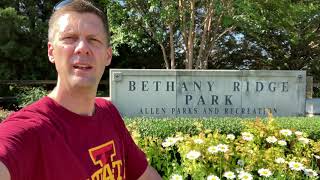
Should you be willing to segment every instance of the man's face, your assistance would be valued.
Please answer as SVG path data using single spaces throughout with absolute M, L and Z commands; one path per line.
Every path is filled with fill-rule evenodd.
M 72 88 L 76 87 L 81 88 L 96 88 L 100 80 L 106 66 L 110 64 L 112 55 L 111 48 L 107 46 L 106 35 L 102 22 L 96 14 L 88 13 L 83 13 L 69 12 L 62 15 L 55 21 L 53 32 L 53 38 L 48 44 L 48 54 L 50 62 L 55 63 L 58 74 L 58 79 L 59 85 L 65 88 Z

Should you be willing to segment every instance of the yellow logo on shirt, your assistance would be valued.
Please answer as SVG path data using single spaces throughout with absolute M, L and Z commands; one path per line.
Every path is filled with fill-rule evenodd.
M 92 174 L 91 179 L 92 180 L 122 180 L 121 172 L 122 160 L 115 160 L 116 154 L 115 145 L 113 140 L 93 148 L 89 149 L 89 153 L 92 161 L 95 165 L 99 165 L 101 167 L 97 171 Z

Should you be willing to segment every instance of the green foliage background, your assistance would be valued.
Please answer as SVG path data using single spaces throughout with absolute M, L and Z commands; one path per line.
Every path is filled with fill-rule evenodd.
M 274 0 L 265 1 L 245 0 L 237 0 L 232 3 L 234 10 L 233 17 L 224 16 L 223 27 L 227 27 L 231 24 L 236 27 L 230 32 L 224 35 L 217 44 L 215 53 L 210 56 L 209 68 L 218 69 L 239 69 L 243 68 L 254 69 L 278 69 L 305 70 L 317 80 L 320 69 L 319 62 L 320 49 L 319 45 L 320 39 L 320 1 L 316 0 L 300 1 Z M 56 1 L 5 0 L 0 2 L 0 79 L 26 79 L 30 80 L 37 79 L 55 79 L 55 70 L 53 65 L 47 61 L 47 22 Z M 110 67 L 127 68 L 163 68 L 164 66 L 161 50 L 155 39 L 146 32 L 148 26 L 162 24 L 157 31 L 158 40 L 167 44 L 165 48 L 169 48 L 168 43 L 169 39 L 163 26 L 167 23 L 176 20 L 177 16 L 176 7 L 178 2 L 169 0 L 165 2 L 154 0 L 139 1 L 135 0 L 122 0 L 118 1 L 108 0 L 100 0 L 95 2 L 100 5 L 109 16 L 110 27 L 112 35 L 112 43 L 115 54 L 113 63 Z M 179 23 L 175 23 L 176 35 L 174 36 L 175 40 L 177 67 L 183 68 L 184 53 L 179 42 Z M 214 2 L 219 13 L 224 11 L 222 1 L 218 0 Z M 143 8 L 145 16 L 137 14 L 139 8 Z M 204 16 L 200 8 L 195 15 L 200 17 Z M 203 2 L 195 5 L 199 8 L 203 7 Z M 196 21 L 196 26 L 202 26 L 201 21 Z M 196 36 L 194 41 L 198 41 L 200 37 Z

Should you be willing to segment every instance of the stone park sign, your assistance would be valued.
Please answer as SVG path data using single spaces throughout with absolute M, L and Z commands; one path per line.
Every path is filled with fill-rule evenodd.
M 201 117 L 224 116 L 234 116 L 245 117 L 266 116 L 268 110 L 275 116 L 300 116 L 305 114 L 306 75 L 305 71 L 252 70 L 160 70 L 138 69 L 110 69 L 110 93 L 112 102 L 116 105 L 123 116 L 172 117 Z

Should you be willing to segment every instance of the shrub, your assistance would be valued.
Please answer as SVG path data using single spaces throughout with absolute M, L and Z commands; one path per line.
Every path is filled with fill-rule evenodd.
M 235 117 L 214 117 L 210 118 L 166 118 L 162 119 L 150 118 L 126 118 L 124 119 L 127 125 L 130 126 L 130 124 L 138 124 L 137 129 L 138 133 L 143 137 L 148 136 L 154 137 L 158 137 L 163 139 L 169 136 L 173 136 L 177 132 L 187 133 L 191 135 L 195 135 L 200 133 L 198 125 L 201 124 L 201 129 L 213 129 L 225 134 L 232 133 L 236 135 L 240 134 L 244 127 L 242 122 L 251 122 L 255 120 L 254 118 L 249 118 L 247 119 Z M 279 127 L 283 128 L 287 128 L 298 129 L 305 132 L 309 134 L 311 138 L 316 139 L 320 139 L 320 119 L 319 115 L 314 117 L 276 117 L 275 120 Z M 265 118 L 261 121 L 266 122 L 268 118 Z
M 0 108 L 0 124 L 2 121 L 3 120 L 12 112 L 10 111 L 8 111 Z
M 318 177 L 320 158 L 320 144 L 319 140 L 313 139 L 307 133 L 295 128 L 283 129 L 279 123 L 270 116 L 268 120 L 241 121 L 242 130 L 238 135 L 222 133 L 216 129 L 208 129 L 199 121 L 193 124 L 198 134 L 191 135 L 187 132 L 170 132 L 175 134 L 164 139 L 154 136 L 141 136 L 139 133 L 141 124 L 137 121 L 132 122 L 128 126 L 136 143 L 143 149 L 146 154 L 151 165 L 156 168 L 164 179 L 212 179 L 216 178 L 225 179 L 228 177 L 236 177 L 239 179 L 317 179 Z
M 42 97 L 48 94 L 48 92 L 41 87 L 24 87 L 23 89 L 22 87 L 17 96 L 18 106 L 21 108 L 26 106 L 36 101 Z
M 204 126 L 202 128 L 217 129 L 222 132 L 240 132 L 242 127 L 240 123 L 244 119 L 238 118 L 234 118 L 229 117 L 225 118 L 208 118 L 204 119 L 196 118 L 166 118 L 162 119 L 150 118 L 125 118 L 125 121 L 128 126 L 133 123 L 139 124 L 138 129 L 139 133 L 143 136 L 152 136 L 157 137 L 164 138 L 168 136 L 172 136 L 176 132 L 190 133 L 190 135 L 194 135 L 200 132 L 198 125 Z

